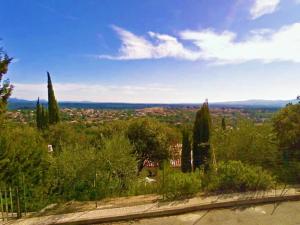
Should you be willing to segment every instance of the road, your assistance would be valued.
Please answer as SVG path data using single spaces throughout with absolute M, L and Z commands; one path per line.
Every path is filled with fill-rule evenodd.
M 125 225 L 129 224 L 134 225 L 300 225 L 300 201 L 295 202 L 284 202 L 276 205 L 274 204 L 270 204 L 240 208 L 225 209 L 206 211 L 202 211 L 175 216 L 149 219 L 145 219 L 137 221 L 122 222 L 116 223 L 109 223 L 112 225 Z

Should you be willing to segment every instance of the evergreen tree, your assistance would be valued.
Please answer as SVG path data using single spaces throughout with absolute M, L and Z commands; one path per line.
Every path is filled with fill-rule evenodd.
M 57 102 L 55 96 L 52 84 L 51 78 L 49 72 L 47 72 L 48 82 L 48 108 L 49 124 L 54 124 L 58 123 L 60 119 L 59 116 L 59 110 Z
M 41 121 L 41 129 L 46 129 L 48 128 L 49 120 L 48 113 L 44 106 L 42 104 L 41 109 L 41 113 L 40 117 Z
M 187 129 L 184 129 L 182 132 L 182 145 L 181 162 L 181 168 L 182 172 L 186 173 L 187 172 L 191 172 L 192 168 L 191 167 L 191 144 L 190 137 L 189 133 Z
M 42 117 L 41 119 L 42 114 L 41 107 L 40 103 L 39 98 L 38 98 L 36 106 L 36 124 L 38 129 L 42 129 L 42 119 L 41 121 Z
M 221 125 L 223 130 L 226 130 L 226 126 L 225 117 L 223 117 L 222 120 L 222 124 Z
M 0 49 L 0 116 L 5 112 L 7 104 L 8 98 L 10 97 L 13 87 L 10 83 L 8 79 L 2 82 L 3 75 L 7 73 L 8 69 L 8 66 L 12 60 L 6 53 L 5 54 L 1 48 Z
M 210 133 L 211 119 L 209 111 L 208 102 L 206 101 L 202 106 L 200 110 L 199 109 L 197 113 L 194 125 L 193 136 L 193 163 L 194 169 L 199 168 L 203 165 L 205 170 L 206 171 L 207 171 L 209 167 L 210 155 L 210 142 L 209 144 L 210 138 Z

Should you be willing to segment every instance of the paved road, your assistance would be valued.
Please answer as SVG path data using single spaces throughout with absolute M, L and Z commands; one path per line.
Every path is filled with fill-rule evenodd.
M 116 225 L 125 225 L 129 224 L 136 225 L 300 225 L 300 201 L 295 202 L 283 202 L 278 205 L 270 204 L 250 207 L 244 208 L 226 209 L 207 211 L 202 211 L 175 216 L 147 219 L 136 221 L 113 223 L 111 224 Z

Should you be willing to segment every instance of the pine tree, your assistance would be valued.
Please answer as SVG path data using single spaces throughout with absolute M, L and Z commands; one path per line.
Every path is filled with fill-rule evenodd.
M 225 117 L 224 118 L 223 116 L 221 125 L 223 130 L 226 130 L 226 126 Z
M 199 168 L 203 165 L 205 170 L 206 171 L 207 171 L 209 167 L 210 157 L 210 142 L 209 144 L 210 139 L 210 135 L 211 119 L 207 100 L 202 106 L 200 110 L 196 113 L 196 118 L 194 123 L 193 138 L 193 163 L 194 169 Z
M 54 124 L 58 123 L 60 119 L 59 116 L 59 110 L 57 102 L 55 96 L 52 84 L 51 78 L 49 72 L 47 72 L 48 82 L 48 108 L 49 124 Z
M 181 162 L 181 168 L 182 172 L 186 173 L 187 172 L 191 172 L 192 168 L 191 167 L 191 144 L 190 137 L 189 133 L 187 129 L 184 129 L 182 132 L 182 145 Z
M 41 107 L 40 103 L 39 98 L 38 98 L 36 106 L 36 124 L 38 129 L 42 129 L 42 114 Z

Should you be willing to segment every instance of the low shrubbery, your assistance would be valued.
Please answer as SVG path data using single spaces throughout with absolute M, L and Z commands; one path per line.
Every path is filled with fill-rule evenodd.
M 264 190 L 269 189 L 273 187 L 275 183 L 275 179 L 268 171 L 264 170 L 260 167 L 256 166 L 251 166 L 243 163 L 239 161 L 230 161 L 226 162 L 221 162 L 218 166 L 218 170 L 210 173 L 207 179 L 206 184 L 206 189 L 209 191 L 225 192 L 232 191 L 247 191 Z
M 130 190 L 132 195 L 145 194 L 153 194 L 157 193 L 162 195 L 163 199 L 170 200 L 186 198 L 194 196 L 197 192 L 238 192 L 262 190 L 266 190 L 274 187 L 276 182 L 275 177 L 261 167 L 245 164 L 239 161 L 229 161 L 227 162 L 222 162 L 218 164 L 217 171 L 213 170 L 206 174 L 201 170 L 197 170 L 191 173 L 183 173 L 176 169 L 166 166 L 161 170 L 159 170 L 156 177 L 155 176 L 156 181 L 152 183 L 145 182 L 146 174 L 141 174 L 140 180 L 133 185 Z
M 190 197 L 201 191 L 201 183 L 202 177 L 201 172 L 197 171 L 193 173 L 183 173 L 177 170 L 171 169 L 169 167 L 165 166 L 165 168 L 158 173 L 158 178 L 160 183 L 159 186 L 159 193 L 163 195 L 164 199 L 177 199 Z

